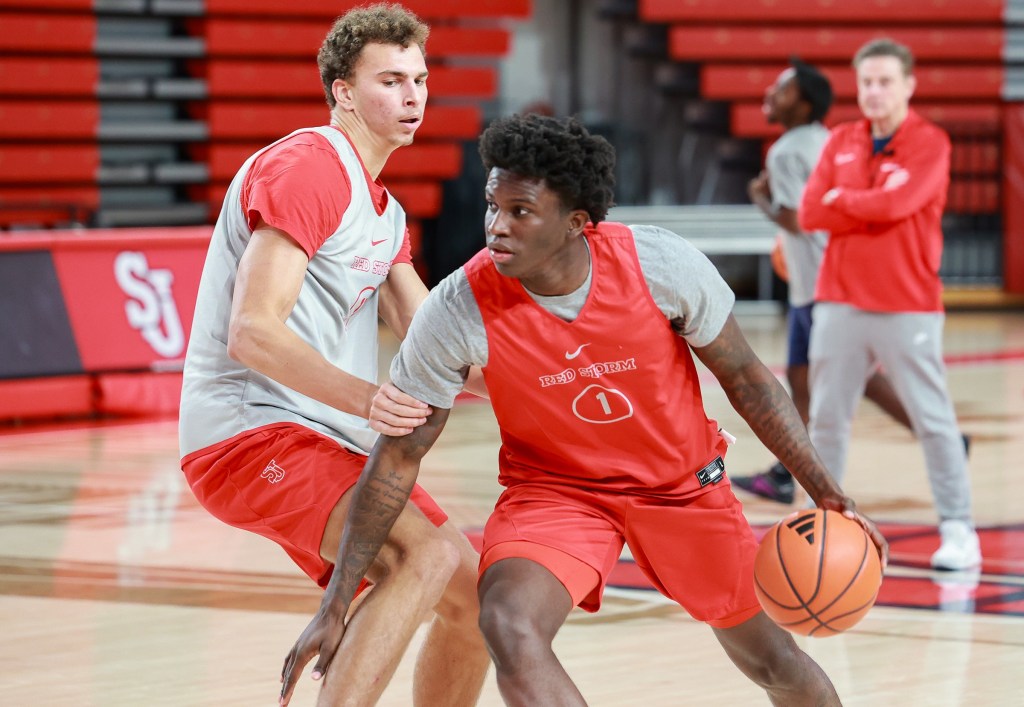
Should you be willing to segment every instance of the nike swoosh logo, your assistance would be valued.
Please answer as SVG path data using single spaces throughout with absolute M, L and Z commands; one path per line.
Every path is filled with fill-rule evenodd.
M 565 352 L 565 360 L 572 360 L 579 356 L 582 350 L 586 346 L 590 343 L 586 343 L 581 345 L 573 353 Z
M 376 240 L 372 240 L 371 238 L 371 246 L 376 246 L 389 240 L 388 238 L 384 238 L 386 239 Z

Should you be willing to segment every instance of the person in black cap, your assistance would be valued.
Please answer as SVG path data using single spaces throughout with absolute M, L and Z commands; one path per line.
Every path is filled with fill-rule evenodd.
M 748 184 L 749 198 L 769 219 L 780 227 L 775 247 L 781 252 L 784 268 L 778 274 L 788 280 L 788 359 L 786 373 L 794 402 L 806 425 L 809 418 L 808 354 L 815 285 L 828 234 L 824 231 L 803 232 L 797 222 L 797 211 L 805 185 L 830 134 L 822 122 L 832 105 L 833 93 L 829 80 L 817 69 L 793 57 L 790 64 L 766 90 L 763 111 L 768 122 L 781 125 L 785 132 L 768 150 L 765 170 Z M 786 504 L 792 503 L 795 496 L 795 484 L 792 476 L 781 462 L 776 461 L 768 470 L 749 476 L 736 476 L 731 479 L 734 485 L 758 496 Z M 890 383 L 881 372 L 876 371 L 866 385 L 865 395 L 901 424 L 910 430 L 910 422 Z

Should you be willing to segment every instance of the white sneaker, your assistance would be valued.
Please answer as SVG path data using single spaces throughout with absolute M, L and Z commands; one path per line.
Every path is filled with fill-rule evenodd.
M 980 543 L 977 533 L 967 522 L 960 520 L 945 520 L 940 523 L 939 529 L 941 537 L 941 547 L 931 556 L 931 566 L 936 569 L 947 570 L 961 570 L 980 565 L 981 561 Z

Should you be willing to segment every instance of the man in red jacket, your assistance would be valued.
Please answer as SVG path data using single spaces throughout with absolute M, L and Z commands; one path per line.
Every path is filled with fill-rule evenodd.
M 912 55 L 908 48 L 885 38 L 865 44 L 855 55 L 859 105 L 865 119 L 836 126 L 807 184 L 799 210 L 800 227 L 807 231 L 821 229 L 831 232 L 817 283 L 810 349 L 810 437 L 829 470 L 842 483 L 852 418 L 872 366 L 879 362 L 889 375 L 923 446 L 931 489 L 940 519 L 941 546 L 931 559 L 933 568 L 957 570 L 980 565 L 980 544 L 972 523 L 971 496 L 964 448 L 947 388 L 942 353 L 943 322 L 942 284 L 938 274 L 943 244 L 941 221 L 949 180 L 951 142 L 945 132 L 910 109 L 909 102 L 915 87 Z

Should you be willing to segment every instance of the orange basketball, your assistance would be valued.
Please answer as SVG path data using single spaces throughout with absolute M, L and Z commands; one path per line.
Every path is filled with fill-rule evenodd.
M 772 527 L 762 540 L 755 560 L 754 577 L 756 594 L 767 615 L 783 628 L 797 634 L 822 637 L 844 632 L 861 620 L 875 602 L 881 582 L 881 567 L 877 549 L 859 523 L 831 510 L 807 509 L 791 514 Z
M 777 234 L 770 253 L 770 262 L 775 273 L 783 282 L 789 282 L 788 268 L 783 249 L 782 240 L 784 236 L 781 229 Z

